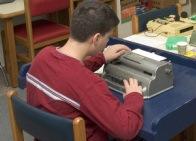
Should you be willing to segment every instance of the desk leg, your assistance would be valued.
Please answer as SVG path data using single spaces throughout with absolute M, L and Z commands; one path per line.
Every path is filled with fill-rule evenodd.
M 111 0 L 111 4 L 112 8 L 117 15 L 117 0 Z M 118 29 L 117 28 L 119 27 L 115 27 L 114 32 L 114 34 L 113 32 L 114 36 L 118 37 Z
M 13 87 L 17 87 L 18 81 L 17 83 L 18 68 L 17 64 L 16 51 L 14 35 L 13 27 L 13 23 L 11 18 L 6 18 L 8 19 L 4 19 L 4 23 L 5 37 L 5 49 L 7 53 L 6 56 L 7 54 L 7 62 L 9 62 L 9 70 L 8 70 L 10 77 L 11 86 Z
M 171 141 L 196 141 L 196 124 L 194 124 L 192 125 L 179 134 L 174 137 Z
M 196 141 L 196 124 L 194 124 L 189 127 L 189 128 L 185 130 L 186 140 L 189 141 Z
M 174 137 L 171 141 L 184 141 L 185 136 L 184 138 L 184 132 L 183 132 L 179 134 Z

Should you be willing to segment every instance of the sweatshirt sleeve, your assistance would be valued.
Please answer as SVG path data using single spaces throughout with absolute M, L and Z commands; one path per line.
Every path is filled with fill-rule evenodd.
M 126 96 L 123 103 L 120 103 L 118 99 L 114 96 L 112 94 L 108 88 L 107 87 L 105 83 L 101 82 L 94 85 L 89 89 L 88 93 L 84 96 L 81 102 L 81 111 L 85 113 L 85 115 L 86 115 L 99 126 L 114 137 L 127 140 L 133 139 L 139 132 L 139 131 L 142 127 L 143 123 L 143 117 L 141 113 L 142 112 L 143 104 L 143 96 L 140 94 L 135 92 L 130 94 Z
M 102 65 L 106 63 L 103 53 L 99 53 L 94 56 L 90 56 L 86 58 L 83 62 L 85 66 L 89 69 L 94 72 L 95 71 L 99 69 Z

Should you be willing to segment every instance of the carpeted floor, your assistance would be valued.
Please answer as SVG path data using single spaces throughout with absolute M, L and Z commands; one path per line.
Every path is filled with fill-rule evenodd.
M 6 87 L 6 86 L 2 75 L 0 71 L 0 141 L 13 141 L 11 130 L 11 128 L 9 122 L 8 112 L 7 108 L 6 97 L 5 95 L 6 91 L 10 88 Z M 22 90 L 17 88 L 17 89 L 19 96 L 25 100 L 26 98 L 25 90 Z M 30 135 L 24 134 L 25 140 L 26 141 L 33 141 L 33 139 Z

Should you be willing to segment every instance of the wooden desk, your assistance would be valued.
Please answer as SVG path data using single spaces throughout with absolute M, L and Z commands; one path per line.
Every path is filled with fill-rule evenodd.
M 18 70 L 16 54 L 16 50 L 14 36 L 13 23 L 12 19 L 17 16 L 24 14 L 24 5 L 23 0 L 15 0 L 14 2 L 5 4 L 0 4 L 0 20 L 1 18 L 4 24 L 5 42 L 5 47 L 4 47 L 6 55 L 6 59 L 7 70 L 10 76 L 10 80 L 12 88 L 13 87 L 17 87 L 17 80 Z

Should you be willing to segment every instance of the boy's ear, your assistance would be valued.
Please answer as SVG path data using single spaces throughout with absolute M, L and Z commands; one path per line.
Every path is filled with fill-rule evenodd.
M 96 33 L 93 37 L 92 40 L 95 45 L 100 39 L 101 35 L 100 33 Z

